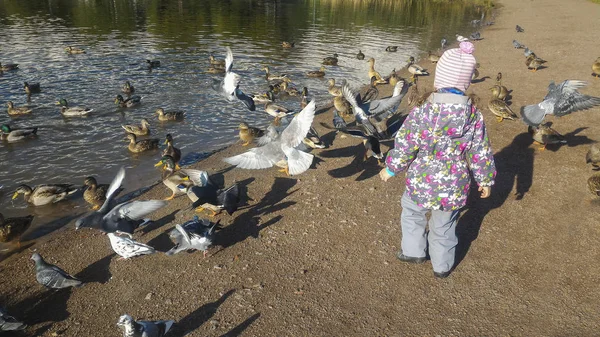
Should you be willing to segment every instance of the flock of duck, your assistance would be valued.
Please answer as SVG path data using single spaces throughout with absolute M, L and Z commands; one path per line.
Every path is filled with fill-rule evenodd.
M 243 122 L 239 124 L 239 137 L 245 147 L 256 141 L 257 146 L 240 154 L 223 159 L 228 163 L 242 169 L 262 169 L 277 166 L 289 175 L 301 174 L 310 168 L 314 157 L 309 149 L 325 147 L 313 126 L 316 104 L 314 100 L 308 101 L 308 88 L 296 89 L 289 75 L 272 73 L 268 67 L 263 67 L 269 90 L 259 94 L 245 94 L 241 87 L 241 76 L 233 72 L 233 52 L 227 47 L 226 59 L 220 60 L 210 54 L 208 72 L 225 75 L 214 83 L 213 88 L 229 102 L 241 105 L 254 112 L 258 104 L 264 104 L 263 111 L 274 118 L 266 131 Z M 241 192 L 236 182 L 224 189 L 213 181 L 207 172 L 180 167 L 181 151 L 174 146 L 172 134 L 165 137 L 166 148 L 156 166 L 162 167 L 162 182 L 173 193 L 164 200 L 116 200 L 127 172 L 122 167 L 110 184 L 100 184 L 91 176 L 85 179 L 83 197 L 91 206 L 92 211 L 76 221 L 76 228 L 92 228 L 106 233 L 113 250 L 123 259 L 155 253 L 155 248 L 132 239 L 134 231 L 149 222 L 144 218 L 165 206 L 168 201 L 180 195 L 186 195 L 197 212 L 210 211 L 213 216 L 225 210 L 230 216 L 237 210 Z M 326 127 L 361 139 L 366 149 L 365 157 L 384 158 L 378 142 L 392 139 L 406 117 L 397 108 L 407 94 L 409 108 L 422 104 L 424 95 L 418 89 L 418 78 L 429 73 L 410 56 L 407 69 L 412 75 L 409 80 L 401 78 L 394 68 L 390 75 L 385 77 L 375 70 L 375 58 L 368 58 L 370 84 L 358 92 L 345 83 L 337 86 L 334 79 L 328 80 L 327 92 L 333 97 L 333 126 L 322 123 Z M 559 116 L 600 105 L 600 98 L 581 94 L 577 90 L 586 84 L 581 81 L 568 80 L 558 85 L 550 84 L 548 94 L 541 103 L 522 107 L 521 112 L 523 121 L 527 123 L 534 140 L 544 145 L 564 142 L 564 137 L 542 122 L 547 114 Z M 166 254 L 171 255 L 190 250 L 201 250 L 205 257 L 219 223 L 196 217 L 172 229 L 169 234 L 175 245 Z M 23 193 L 25 201 L 35 206 L 47 205 L 64 200 L 79 190 L 69 183 L 30 187 L 23 184 L 16 189 L 13 200 Z M 82 286 L 85 282 L 70 275 L 59 267 L 46 262 L 38 252 L 30 258 L 35 261 L 36 280 L 44 286 L 53 289 Z M 130 315 L 122 315 L 118 322 L 125 336 L 159 337 L 166 335 L 174 321 L 135 321 Z M 137 139 L 150 134 L 149 121 L 143 118 L 140 125 L 122 125 L 129 141 L 128 150 L 136 153 L 157 149 L 160 140 L 152 138 Z M 510 91 L 502 84 L 502 74 L 498 72 L 488 107 L 497 117 L 498 122 L 518 119 L 507 103 Z M 5 219 L 0 213 L 0 242 L 16 241 L 20 246 L 20 237 L 30 226 L 33 216 Z M 114 103 L 126 109 L 141 104 L 141 97 L 134 95 L 135 89 L 129 81 L 120 89 L 128 98 L 118 95 Z M 11 142 L 34 136 L 38 128 L 13 130 L 5 123 L 1 128 L 3 140 Z M 0 310 L 0 331 L 24 329 L 26 325 Z M 535 72 L 545 61 L 515 40 L 514 47 L 525 49 L 526 66 Z M 60 99 L 61 113 L 69 117 L 87 115 L 92 109 L 69 106 L 66 99 Z M 186 117 L 182 111 L 166 111 L 160 108 L 155 111 L 160 121 L 181 121 Z M 334 66 L 338 64 L 338 54 L 323 59 L 321 69 L 306 73 L 306 77 L 325 77 L 325 65 Z M 295 96 L 300 98 L 300 109 L 291 109 L 275 102 L 283 96 Z M 600 147 L 593 146 L 586 159 L 596 167 L 600 167 Z M 30 114 L 31 110 L 7 102 L 9 115 Z M 600 172 L 589 179 L 590 190 L 600 196 Z M 379 84 L 389 84 L 394 88 L 391 97 L 379 98 Z M 26 94 L 33 94 L 40 91 L 39 83 L 32 84 L 24 83 Z M 19 68 L 16 64 L 0 64 L 0 71 L 12 71 Z M 600 77 L 600 57 L 593 65 L 594 77 Z M 81 49 L 67 46 L 66 51 L 73 54 L 86 53 Z M 428 59 L 434 64 L 441 56 L 429 52 Z M 282 48 L 294 48 L 295 42 L 282 42 Z M 159 62 L 147 60 L 148 68 L 161 66 Z M 480 32 L 470 35 L 471 40 L 481 40 Z M 386 52 L 397 52 L 397 46 L 387 46 Z M 360 50 L 355 58 L 363 61 L 366 57 Z M 442 51 L 448 46 L 445 37 L 441 42 Z M 470 40 L 457 34 L 456 41 Z M 479 71 L 475 69 L 473 80 L 479 78 Z M 516 26 L 517 33 L 525 32 L 522 27 Z

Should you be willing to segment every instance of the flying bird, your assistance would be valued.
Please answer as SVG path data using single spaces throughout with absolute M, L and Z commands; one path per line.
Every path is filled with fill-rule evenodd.
M 220 82 L 218 86 L 213 86 L 219 93 L 229 101 L 233 102 L 237 100 L 241 102 L 251 111 L 255 111 L 255 104 L 252 98 L 242 92 L 243 91 L 239 88 L 240 80 L 240 76 L 232 71 L 233 63 L 233 55 L 231 49 L 227 46 L 227 53 L 225 61 L 225 76 Z
M 203 251 L 204 257 L 206 257 L 207 251 L 212 244 L 214 231 L 220 222 L 213 223 L 207 219 L 199 219 L 196 215 L 192 220 L 188 221 L 181 225 L 177 224 L 173 230 L 169 233 L 169 237 L 177 244 L 165 254 L 169 255 L 173 255 L 183 251 L 191 250 L 191 249 Z

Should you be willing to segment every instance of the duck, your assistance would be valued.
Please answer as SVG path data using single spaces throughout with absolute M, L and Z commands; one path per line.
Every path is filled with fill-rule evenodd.
M 408 71 L 411 73 L 413 78 L 417 76 L 418 75 L 429 75 L 427 71 L 422 67 L 421 66 L 414 63 L 415 61 L 414 57 L 411 56 L 409 59 Z
M 184 111 L 166 111 L 162 108 L 158 108 L 155 112 L 158 116 L 158 120 L 161 121 L 181 121 L 184 119 L 185 113 Z
M 271 96 L 268 94 L 273 92 L 274 88 L 271 84 L 269 87 L 269 91 L 266 92 L 261 94 L 250 94 L 250 96 L 256 104 L 257 103 L 264 104 L 268 102 L 271 102 Z
M 526 58 L 526 64 L 529 70 L 536 72 L 539 67 L 543 64 L 548 62 L 538 57 L 533 53 Z
M 592 145 L 586 154 L 586 164 L 592 164 L 594 170 L 600 170 L 600 147 L 597 143 Z
M 283 74 L 279 75 L 271 74 L 268 66 L 264 66 L 263 69 L 264 72 L 265 70 L 266 75 L 265 77 L 268 81 L 279 80 L 283 81 L 290 80 L 287 75 L 288 74 Z
M 301 109 L 304 109 L 308 104 L 308 91 L 307 87 L 303 87 L 303 89 L 301 93 L 302 98 L 301 101 Z
M 70 46 L 69 46 L 65 48 L 65 51 L 69 54 L 81 54 L 86 53 L 86 51 L 82 49 Z
M 282 47 L 285 48 L 293 48 L 295 46 L 295 42 L 290 42 L 292 43 L 285 41 L 282 42 Z
M 594 196 L 600 196 L 600 172 L 592 175 L 587 181 L 589 190 Z
M 304 144 L 313 149 L 322 149 L 326 148 L 326 146 L 320 138 L 320 137 L 316 130 L 311 126 L 306 136 L 302 141 Z
M 342 96 L 342 93 L 341 86 L 335 86 L 336 82 L 334 78 L 332 78 L 328 80 L 328 93 L 333 96 Z
M 255 139 L 264 136 L 265 131 L 258 128 L 250 126 L 246 123 L 245 122 L 241 122 L 238 127 L 239 131 L 239 138 L 244 142 L 241 146 L 246 146 L 253 142 Z
M 337 111 L 342 115 L 346 116 L 348 115 L 352 115 L 352 105 L 342 96 L 335 96 L 333 102 L 334 100 L 334 106 Z
M 0 63 L 0 71 L 10 71 L 19 69 L 18 64 L 4 64 Z
M 397 74 L 396 71 L 396 69 L 394 68 L 387 79 L 388 83 L 393 87 L 397 84 L 400 78 Z M 373 79 L 372 77 L 371 79 Z
M 323 66 L 322 65 L 318 71 L 309 71 L 305 74 L 309 77 L 324 77 L 325 75 L 325 67 Z
M 163 170 L 162 176 L 163 184 L 169 188 L 172 192 L 172 195 L 164 200 L 171 200 L 178 195 L 185 194 L 181 189 L 193 186 L 203 186 L 207 184 L 209 179 L 208 174 L 204 171 L 189 169 L 177 169 L 177 165 L 173 157 L 169 155 L 163 155 L 160 161 L 154 167 L 162 166 Z
M 567 142 L 564 136 L 559 133 L 548 125 L 546 124 L 542 124 L 536 127 L 529 125 L 528 127 L 528 131 L 532 136 L 533 140 L 537 143 L 543 145 L 539 150 L 545 150 L 546 146 L 550 144 L 566 144 Z
M 134 86 L 131 85 L 129 81 L 126 81 L 124 85 L 122 87 L 122 92 L 128 95 L 134 94 L 135 90 Z
M 217 67 L 218 68 L 223 68 L 224 70 L 225 64 L 225 60 L 223 59 L 219 59 L 215 58 L 212 54 L 210 55 L 209 56 L 209 63 L 213 66 Z
M 360 49 L 356 56 L 357 59 L 360 60 L 364 60 L 365 56 L 363 52 L 362 54 L 362 52 Z
M 593 71 L 592 76 L 594 76 L 596 78 L 600 78 L 600 57 L 598 57 L 592 65 L 592 69 Z
M 214 74 L 218 74 L 225 73 L 225 69 L 224 67 L 220 67 L 210 66 L 206 72 L 209 73 Z
M 375 60 L 374 58 L 370 58 L 367 62 L 369 63 L 369 71 L 368 73 L 369 77 L 369 81 L 374 75 L 376 79 L 375 85 L 376 84 L 383 84 L 387 83 L 387 81 L 381 77 L 381 75 L 374 69 Z
M 419 102 L 421 98 L 421 93 L 419 92 L 418 85 L 418 77 L 414 77 L 412 80 L 412 84 L 407 95 L 408 95 L 407 100 L 408 108 L 411 109 L 418 105 Z
M 108 190 L 109 184 L 98 184 L 95 178 L 91 176 L 85 178 L 84 182 L 84 186 L 88 186 L 83 193 L 83 197 L 86 202 L 91 205 L 93 210 L 97 210 L 102 206 L 106 199 L 106 193 Z
M 496 77 L 496 84 L 498 85 L 502 85 L 502 80 L 503 76 L 502 72 L 498 72 L 498 73 Z
M 338 63 L 338 54 L 334 52 L 333 56 L 325 57 L 322 62 L 323 65 L 337 65 Z
M 150 125 L 147 119 L 146 120 L 145 118 L 141 120 L 141 125 L 128 124 L 126 125 L 121 125 L 124 130 L 128 133 L 132 133 L 136 135 L 136 136 L 140 136 L 149 135 L 151 132 L 149 127 Z
M 129 140 L 128 151 L 135 153 L 139 153 L 151 150 L 158 149 L 159 139 L 153 138 L 145 139 L 137 141 L 135 134 L 129 133 L 127 135 L 127 140 Z
M 434 63 L 434 64 L 438 62 L 440 58 L 440 56 L 436 54 L 433 54 L 430 50 L 428 53 L 428 59 L 432 62 L 430 63 Z
M 3 214 L 0 213 L 0 242 L 6 243 L 17 239 L 19 249 L 21 245 L 21 237 L 24 232 L 29 228 L 33 220 L 34 216 L 30 215 L 23 217 L 4 218 Z
M 146 62 L 149 69 L 160 67 L 161 64 L 160 61 L 156 60 L 148 60 L 147 58 Z
M 117 95 L 115 100 L 115 104 L 119 105 L 119 107 L 126 108 L 133 107 L 141 104 L 141 99 L 143 98 L 137 95 L 132 96 L 126 99 L 125 100 L 121 94 Z
M 492 93 L 492 96 L 502 100 L 505 100 L 508 94 L 508 90 L 506 87 L 497 84 L 489 88 L 489 89 Z
M 37 93 L 41 92 L 41 88 L 40 83 L 35 83 L 29 84 L 28 82 L 24 82 L 24 89 L 26 93 L 27 94 L 29 95 L 33 93 Z
M 56 105 L 60 105 L 61 106 L 60 111 L 63 116 L 68 117 L 79 116 L 83 116 L 88 115 L 91 111 L 92 113 L 93 109 L 81 107 L 70 107 L 68 106 L 68 102 L 66 99 L 62 98 L 60 100 L 56 102 Z
M 13 102 L 8 100 L 7 105 L 7 111 L 8 115 L 13 116 L 15 116 L 29 114 L 33 111 L 32 110 L 25 107 L 15 107 Z
M 387 52 L 397 52 L 398 46 L 389 46 L 384 50 Z
M 378 95 L 379 95 L 379 91 L 376 87 L 376 78 L 372 76 L 370 83 L 366 88 L 364 92 L 362 93 L 360 101 L 363 103 L 369 102 L 377 99 Z
M 271 97 L 272 102 L 267 102 L 264 107 L 265 112 L 274 117 L 275 117 L 275 123 L 277 124 L 281 118 L 294 113 L 294 111 L 286 108 L 280 105 L 275 103 L 274 100 L 275 100 L 272 93 L 268 93 Z
M 280 88 L 280 93 L 284 93 L 290 96 L 298 96 L 300 95 L 300 91 L 298 91 L 298 89 L 294 87 L 289 87 L 289 86 L 288 82 L 285 81 L 281 83 Z
M 477 62 L 476 64 L 471 77 L 471 81 L 472 81 L 476 79 L 480 76 L 480 73 L 478 69 L 480 66 L 479 62 L 478 64 Z
M 20 141 L 29 138 L 34 138 L 37 136 L 37 132 L 38 128 L 37 127 L 12 130 L 8 124 L 4 124 L 0 126 L 0 139 L 7 141 L 10 143 Z
M 33 189 L 27 185 L 23 184 L 17 188 L 12 197 L 13 200 L 23 193 L 25 201 L 35 206 L 41 206 L 65 200 L 68 196 L 76 192 L 77 188 L 71 187 L 74 185 L 68 184 L 44 184 L 35 186 Z
M 490 110 L 496 117 L 498 122 L 502 122 L 505 119 L 514 120 L 518 117 L 510 108 L 505 101 L 496 97 L 489 101 L 488 106 Z
M 180 169 L 180 168 L 178 164 L 181 159 L 181 150 L 177 148 L 173 145 L 174 141 L 172 136 L 171 134 L 167 134 L 165 138 L 165 140 L 164 144 L 168 146 L 166 148 L 163 152 L 163 156 L 168 156 L 172 157 L 176 165 L 176 169 Z

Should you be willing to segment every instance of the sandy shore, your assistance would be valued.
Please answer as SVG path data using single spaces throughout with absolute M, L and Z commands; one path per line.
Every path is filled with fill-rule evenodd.
M 0 301 L 14 315 L 31 325 L 25 336 L 117 336 L 116 322 L 123 312 L 141 319 L 175 319 L 178 323 L 172 336 L 235 336 L 459 336 L 586 336 L 598 334 L 600 293 L 599 205 L 587 191 L 586 181 L 593 171 L 585 163 L 584 154 L 600 132 L 599 108 L 551 120 L 555 129 L 566 135 L 569 145 L 538 151 L 521 121 L 497 123 L 486 106 L 497 71 L 504 74 L 503 84 L 513 91 L 512 108 L 541 101 L 551 80 L 582 79 L 591 82 L 584 92 L 600 96 L 600 81 L 590 77 L 592 62 L 599 56 L 595 35 L 600 29 L 600 6 L 584 0 L 566 2 L 558 0 L 501 0 L 496 24 L 482 32 L 483 40 L 476 43 L 476 54 L 484 80 L 471 87 L 480 97 L 499 171 L 491 199 L 483 201 L 474 196 L 459 220 L 459 263 L 452 276 L 444 280 L 434 279 L 430 264 L 406 265 L 394 258 L 400 243 L 399 217 L 403 178 L 383 183 L 376 175 L 379 170 L 375 160 L 360 161 L 362 145 L 358 140 L 340 137 L 318 125 L 330 121 L 330 110 L 316 116 L 315 125 L 331 148 L 312 152 L 318 157 L 312 169 L 297 177 L 285 177 L 275 169 L 256 171 L 230 169 L 221 159 L 246 150 L 240 146 L 229 147 L 194 166 L 214 174 L 222 174 L 226 186 L 237 180 L 249 193 L 244 207 L 233 216 L 219 215 L 223 227 L 207 259 L 200 253 L 167 256 L 159 254 L 118 262 L 105 236 L 93 230 L 75 231 L 72 224 L 32 247 L 27 247 L 1 263 Z M 157 221 L 136 233 L 135 238 L 164 252 L 172 246 L 167 234 L 175 225 L 191 218 L 192 211 L 179 211 L 190 204 L 183 196 L 152 216 Z M 33 249 L 89 284 L 71 291 L 48 292 L 35 282 L 31 255 Z M 512 49 L 511 40 L 517 39 L 548 61 L 548 67 L 535 73 L 527 71 L 521 50 Z M 166 198 L 169 192 L 161 183 L 142 195 L 140 199 Z M 422 90 L 431 87 L 433 75 L 420 80 Z M 521 24 L 526 33 L 515 33 L 515 24 Z M 434 67 L 424 60 L 421 64 L 433 71 Z M 392 69 L 377 69 L 384 75 Z

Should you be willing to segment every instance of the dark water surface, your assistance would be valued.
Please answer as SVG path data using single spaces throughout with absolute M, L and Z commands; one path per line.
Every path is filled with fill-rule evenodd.
M 157 181 L 159 174 L 151 165 L 160 159 L 159 151 L 138 155 L 129 154 L 121 124 L 138 122 L 145 117 L 151 122 L 152 137 L 164 138 L 165 133 L 173 134 L 176 146 L 186 154 L 200 155 L 235 142 L 239 121 L 243 120 L 258 126 L 267 126 L 271 118 L 258 107 L 255 113 L 227 103 L 211 89 L 212 79 L 222 77 L 206 73 L 210 52 L 223 59 L 226 45 L 232 48 L 235 60 L 234 70 L 241 75 L 243 90 L 248 93 L 264 92 L 267 88 L 262 66 L 269 65 L 272 73 L 288 73 L 297 89 L 306 86 L 319 103 L 328 101 L 326 78 L 345 79 L 354 86 L 367 83 L 368 64 L 355 58 L 358 49 L 377 60 L 376 68 L 383 76 L 405 65 L 409 56 L 437 49 L 442 35 L 453 41 L 455 32 L 467 36 L 474 30 L 468 22 L 480 18 L 483 9 L 458 1 L 447 2 L 416 0 L 345 1 L 327 0 L 234 1 L 216 0 L 189 1 L 171 0 L 0 0 L 0 63 L 20 63 L 20 70 L 0 74 L 0 123 L 8 123 L 15 127 L 39 126 L 38 139 L 12 144 L 0 143 L 0 211 L 6 215 L 35 214 L 34 226 L 49 230 L 62 224 L 61 217 L 87 211 L 82 198 L 45 207 L 28 207 L 20 198 L 11 202 L 10 196 L 19 184 L 70 183 L 81 185 L 86 176 L 95 175 L 101 183 L 110 181 L 120 165 L 130 167 L 126 191 Z M 125 80 L 130 80 L 143 100 L 142 106 L 131 109 L 119 109 L 113 103 Z M 88 117 L 63 118 L 54 102 L 63 97 L 74 106 L 85 106 L 95 109 Z M 183 123 L 159 123 L 154 112 L 158 107 L 186 110 L 187 116 Z M 322 58 L 339 53 L 339 66 L 327 66 L 325 79 L 309 79 L 303 73 L 320 68 Z M 4 105 L 8 100 L 35 110 L 29 117 L 8 117 Z M 42 92 L 31 96 L 29 101 L 23 89 L 23 81 L 41 83 Z M 86 49 L 86 55 L 67 55 L 63 49 L 70 45 Z M 145 66 L 145 59 L 161 60 L 162 67 L 149 71 Z M 281 41 L 296 41 L 296 48 L 281 49 Z M 397 53 L 384 52 L 387 45 L 399 45 Z M 298 109 L 298 98 L 283 103 Z

